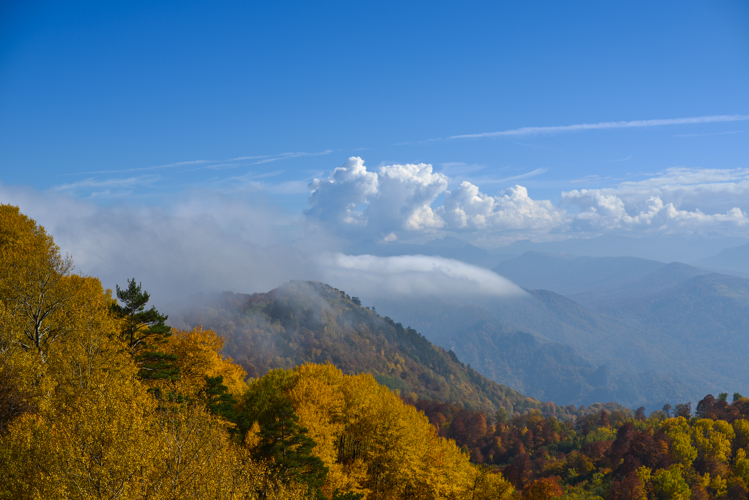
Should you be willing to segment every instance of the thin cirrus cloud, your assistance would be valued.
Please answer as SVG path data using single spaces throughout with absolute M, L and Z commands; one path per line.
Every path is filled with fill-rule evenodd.
M 330 149 L 319 152 L 313 153 L 304 152 L 285 153 L 272 157 L 267 158 L 257 161 L 251 164 L 255 165 L 273 162 L 281 160 L 301 157 L 318 156 L 324 156 L 330 154 L 335 151 Z
M 595 130 L 652 127 L 665 126 L 699 124 L 730 122 L 744 121 L 749 120 L 749 115 L 717 115 L 709 116 L 683 118 L 604 122 L 556 126 L 534 127 L 525 127 L 500 131 L 456 135 L 445 138 L 449 140 L 486 138 L 510 136 L 521 136 Z
M 546 168 L 537 168 L 535 170 L 514 176 L 497 179 L 489 182 L 502 183 L 515 180 L 524 179 L 537 176 L 543 174 L 549 170 Z
M 109 174 L 114 173 L 141 172 L 159 170 L 165 170 L 181 168 L 180 172 L 200 170 L 202 169 L 213 170 L 239 167 L 245 165 L 256 165 L 274 162 L 282 160 L 304 157 L 319 156 L 329 155 L 336 150 L 327 149 L 319 152 L 288 152 L 266 155 L 244 156 L 218 160 L 194 160 L 175 162 L 160 165 L 122 169 L 99 170 L 93 171 L 79 172 L 71 175 Z M 186 167 L 193 167 L 188 169 L 183 169 Z
M 161 180 L 161 176 L 157 175 L 141 175 L 143 176 L 124 178 L 99 180 L 91 178 L 71 183 L 65 183 L 53 188 L 56 191 L 64 191 L 71 192 L 82 189 L 120 188 L 132 188 L 145 185 L 151 185 Z

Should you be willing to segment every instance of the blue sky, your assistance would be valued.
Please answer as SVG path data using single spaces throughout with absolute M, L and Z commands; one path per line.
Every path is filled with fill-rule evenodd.
M 451 234 L 490 248 L 524 238 L 539 240 L 607 234 L 749 237 L 749 3 L 723 0 L 664 2 L 292 2 L 4 2 L 0 8 L 0 195 L 53 227 L 61 206 L 71 202 L 81 212 L 104 210 L 157 210 L 174 215 L 186 200 L 221 199 L 204 207 L 207 216 L 234 221 L 215 206 L 262 206 L 262 214 L 274 214 L 273 227 L 296 225 L 280 239 L 298 236 L 309 223 L 335 238 L 414 242 Z M 244 231 L 226 222 L 223 227 L 232 235 Z

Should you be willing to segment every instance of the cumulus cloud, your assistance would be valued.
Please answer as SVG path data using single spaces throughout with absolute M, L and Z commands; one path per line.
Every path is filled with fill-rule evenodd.
M 456 190 L 446 192 L 444 205 L 437 210 L 453 229 L 488 230 L 500 231 L 505 230 L 549 230 L 561 224 L 564 218 L 564 211 L 556 209 L 549 200 L 531 200 L 525 187 L 517 185 L 500 192 L 498 196 L 494 197 L 481 193 L 478 187 L 464 180 Z
M 440 230 L 446 231 L 481 230 L 499 231 L 511 229 L 548 230 L 561 222 L 564 212 L 556 208 L 547 200 L 531 200 L 525 187 L 515 185 L 493 197 L 480 192 L 478 187 L 465 181 L 456 190 L 448 191 L 449 179 L 446 175 L 434 172 L 430 164 L 413 164 L 382 166 L 375 172 L 368 172 L 361 158 L 352 157 L 342 167 L 336 168 L 327 180 L 316 180 L 311 184 L 310 209 L 306 211 L 307 217 L 329 223 L 349 234 L 367 235 L 394 242 L 400 232 L 407 234 L 434 233 Z M 444 205 L 436 208 L 432 206 L 440 195 L 444 195 Z
M 703 169 L 671 168 L 660 174 L 637 182 L 624 182 L 614 188 L 600 189 L 582 189 L 562 193 L 560 205 L 577 210 L 570 215 L 571 228 L 586 231 L 618 231 L 675 234 L 717 234 L 731 236 L 746 236 L 749 232 L 749 169 Z
M 515 284 L 487 269 L 471 265 L 455 260 L 438 257 L 418 255 L 387 257 L 364 255 L 355 256 L 336 253 L 321 256 L 317 261 L 325 281 L 356 295 L 365 296 L 369 298 L 403 296 L 442 296 L 446 297 L 469 296 L 493 296 L 498 297 L 523 296 L 527 293 Z
M 370 206 L 370 218 L 375 225 L 384 229 L 389 227 L 393 229 L 424 230 L 444 227 L 444 222 L 434 212 L 430 206 L 441 192 L 447 188 L 448 182 L 447 177 L 439 173 L 434 173 L 431 164 L 413 164 L 384 166 L 379 169 L 380 188 L 379 195 L 372 202 Z
M 305 213 L 311 217 L 336 224 L 348 229 L 360 227 L 376 228 L 384 235 L 396 230 L 407 230 L 416 231 L 443 228 L 444 222 L 434 212 L 430 206 L 439 194 L 447 188 L 448 181 L 446 176 L 433 172 L 432 166 L 427 164 L 412 164 L 383 166 L 376 172 L 369 172 L 360 157 L 352 157 L 343 166 L 336 168 L 327 180 L 316 179 L 311 183 L 310 209 Z
M 379 193 L 379 176 L 373 172 L 368 172 L 362 159 L 357 157 L 352 157 L 343 166 L 336 168 L 327 180 L 315 179 L 310 185 L 312 192 L 309 201 L 311 208 L 305 212 L 310 216 L 325 222 L 339 223 L 350 226 L 363 226 L 367 224 L 367 219 L 361 206 L 367 204 Z
M 310 220 L 318 220 L 350 237 L 369 237 L 382 242 L 401 240 L 420 235 L 440 235 L 450 233 L 463 233 L 486 241 L 544 237 L 551 234 L 559 235 L 615 233 L 709 234 L 727 236 L 749 236 L 749 169 L 713 169 L 671 168 L 638 181 L 628 181 L 605 189 L 584 189 L 562 192 L 558 207 L 547 200 L 533 199 L 523 185 L 515 185 L 492 195 L 482 192 L 479 186 L 467 181 L 449 190 L 450 179 L 446 175 L 434 172 L 430 164 L 415 164 L 382 166 L 375 172 L 368 171 L 361 158 L 354 157 L 333 172 L 327 180 L 315 180 L 311 185 L 310 208 L 306 213 Z M 434 206 L 440 195 L 444 198 L 441 206 Z

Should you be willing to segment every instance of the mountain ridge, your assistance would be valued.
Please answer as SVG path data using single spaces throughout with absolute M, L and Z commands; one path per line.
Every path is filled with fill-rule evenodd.
M 543 403 L 488 379 L 469 366 L 462 364 L 455 353 L 433 344 L 414 330 L 357 304 L 358 299 L 322 283 L 297 281 L 288 283 L 269 292 L 249 295 L 226 292 L 222 294 L 197 296 L 188 310 L 173 317 L 176 321 L 190 327 L 200 324 L 212 329 L 225 338 L 225 352 L 236 359 L 252 376 L 257 377 L 274 368 L 288 368 L 307 362 L 331 362 L 347 373 L 370 372 L 382 383 L 407 395 L 458 404 L 469 409 L 493 412 L 501 408 L 511 413 L 521 413 L 536 409 L 559 418 L 569 418 L 587 413 L 591 409 L 559 406 L 549 402 Z M 609 408 L 622 408 L 614 403 Z

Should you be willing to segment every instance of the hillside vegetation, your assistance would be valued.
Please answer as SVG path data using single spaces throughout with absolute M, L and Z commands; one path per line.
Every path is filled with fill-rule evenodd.
M 470 409 L 487 411 L 492 414 L 501 408 L 511 413 L 523 413 L 533 409 L 562 418 L 585 414 L 590 408 L 561 407 L 551 403 L 542 403 L 492 381 L 460 362 L 455 354 L 433 344 L 419 333 L 358 304 L 358 299 L 322 283 L 297 281 L 288 283 L 270 292 L 247 295 L 230 293 L 198 296 L 180 319 L 188 327 L 203 325 L 216 331 L 226 339 L 225 351 L 237 360 L 251 376 L 260 376 L 275 368 L 290 368 L 308 362 L 320 363 L 331 362 L 348 374 L 372 373 L 379 382 L 412 399 L 422 398 L 454 403 Z M 594 410 L 605 405 L 596 405 Z
M 749 353 L 744 334 L 749 326 L 749 279 L 715 273 L 680 263 L 665 264 L 649 260 L 620 257 L 581 257 L 530 252 L 494 267 L 523 286 L 532 287 L 526 297 L 506 298 L 381 298 L 374 302 L 380 311 L 415 327 L 435 343 L 455 352 L 461 360 L 491 379 L 539 399 L 550 399 L 563 406 L 614 400 L 632 408 L 642 405 L 654 410 L 666 403 L 697 402 L 705 392 L 737 391 L 749 393 L 749 374 L 742 361 Z
M 691 405 L 666 406 L 648 417 L 640 410 L 633 416 L 604 410 L 578 419 L 575 423 L 546 418 L 535 412 L 507 419 L 502 414 L 492 421 L 486 421 L 483 416 L 451 405 L 423 402 L 417 405 L 429 418 L 441 436 L 452 438 L 477 462 L 494 465 L 522 493 L 519 497 L 524 499 L 655 500 L 721 499 L 728 500 L 745 500 L 749 494 L 749 399 L 734 393 L 732 404 L 727 402 L 728 394 L 723 393 L 716 398 L 709 394 L 699 402 L 693 416 Z

